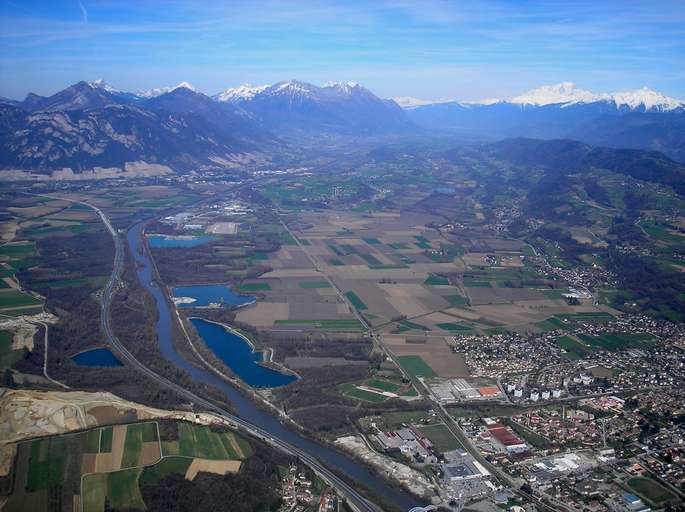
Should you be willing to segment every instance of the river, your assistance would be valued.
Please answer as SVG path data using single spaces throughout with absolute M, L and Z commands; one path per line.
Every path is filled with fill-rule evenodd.
M 237 416 L 264 429 L 273 437 L 290 444 L 315 457 L 330 469 L 339 471 L 362 483 L 383 499 L 398 508 L 407 510 L 420 504 L 415 498 L 389 485 L 382 479 L 370 473 L 368 469 L 348 456 L 328 447 L 306 438 L 278 421 L 275 417 L 261 409 L 237 388 L 221 379 L 212 372 L 198 368 L 189 362 L 172 346 L 172 312 L 162 290 L 152 280 L 152 264 L 147 250 L 142 244 L 143 222 L 131 227 L 127 233 L 128 246 L 137 265 L 137 276 L 141 283 L 155 299 L 158 315 L 156 327 L 159 349 L 164 358 L 185 371 L 196 381 L 211 385 L 223 391 L 233 406 Z

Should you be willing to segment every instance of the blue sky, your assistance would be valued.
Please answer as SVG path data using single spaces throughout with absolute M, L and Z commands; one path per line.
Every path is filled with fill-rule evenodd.
M 48 95 L 76 81 L 102 78 L 120 89 L 139 90 L 187 81 L 209 94 L 243 83 L 259 84 L 294 78 L 320 84 L 332 80 L 360 82 L 381 96 L 472 99 L 509 96 L 540 85 L 568 81 L 597 92 L 648 87 L 685 100 L 685 0 L 559 2 L 391 0 L 362 1 L 223 1 L 89 0 L 62 1 L 0 0 L 0 95 L 20 99 L 29 91 Z

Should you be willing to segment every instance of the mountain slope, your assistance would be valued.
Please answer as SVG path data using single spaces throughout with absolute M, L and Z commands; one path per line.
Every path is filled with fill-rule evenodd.
M 679 163 L 658 152 L 630 149 L 620 149 L 592 146 L 572 140 L 542 140 L 520 138 L 505 140 L 485 147 L 495 158 L 524 166 L 541 166 L 559 173 L 568 173 L 581 172 L 594 168 L 604 169 L 619 174 L 672 187 L 679 195 L 685 195 L 685 165 Z
M 144 108 L 176 113 L 197 115 L 202 117 L 214 126 L 215 130 L 237 139 L 268 142 L 267 141 L 275 142 L 274 137 L 267 132 L 256 127 L 246 112 L 230 103 L 220 103 L 201 93 L 196 92 L 189 87 L 179 86 L 168 92 L 140 102 L 140 106 Z
M 93 83 L 81 81 L 49 97 L 43 97 L 30 93 L 25 100 L 19 103 L 20 107 L 28 111 L 55 111 L 78 110 L 93 108 L 101 108 L 109 105 L 113 105 L 122 103 L 122 98 L 120 98 L 105 88 Z
M 26 169 L 48 174 L 53 170 L 69 167 L 76 172 L 97 167 L 124 167 L 127 162 L 142 162 L 163 164 L 181 172 L 201 166 L 230 166 L 230 161 L 244 159 L 247 153 L 257 153 L 257 146 L 229 136 L 199 115 L 172 113 L 145 109 L 131 105 L 108 105 L 104 108 L 55 112 L 45 111 L 30 113 L 9 105 L 0 105 L 0 167 L 16 169 Z

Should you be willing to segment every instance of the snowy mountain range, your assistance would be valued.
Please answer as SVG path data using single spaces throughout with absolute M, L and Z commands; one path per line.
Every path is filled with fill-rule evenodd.
M 409 97 L 394 98 L 396 102 L 404 108 L 410 109 L 428 105 L 451 103 L 455 103 L 465 107 L 490 106 L 497 104 L 507 104 L 538 107 L 553 105 L 563 108 L 573 105 L 597 103 L 613 104 L 617 109 L 641 110 L 647 112 L 667 112 L 685 108 L 685 102 L 669 97 L 645 87 L 631 91 L 623 91 L 611 93 L 596 93 L 577 87 L 573 82 L 563 82 L 558 84 L 542 86 L 519 95 L 504 99 L 492 98 L 473 101 L 441 100 L 425 100 Z
M 512 137 L 529 137 L 542 139 L 565 138 L 608 147 L 658 150 L 677 160 L 685 161 L 685 103 L 647 89 L 599 95 L 567 83 L 541 87 L 511 98 L 476 101 L 424 101 L 406 97 L 393 100 L 382 99 L 355 82 L 330 82 L 320 86 L 294 79 L 261 86 L 244 85 L 227 89 L 211 97 L 197 91 L 187 82 L 135 93 L 122 91 L 101 80 L 78 82 L 48 97 L 29 93 L 22 102 L 0 98 L 0 168 L 29 169 L 45 172 L 66 167 L 78 170 L 99 167 L 124 167 L 132 161 L 167 165 L 179 170 L 207 167 L 229 168 L 237 162 L 274 157 L 284 145 L 322 134 L 353 137 L 422 136 L 438 133 L 460 139 L 491 140 Z
M 591 144 L 622 148 L 658 150 L 675 159 L 685 161 L 685 102 L 671 98 L 646 88 L 630 91 L 597 94 L 577 87 L 569 81 L 554 85 L 543 86 L 507 99 L 494 98 L 477 101 L 405 102 L 404 111 L 412 122 L 425 129 L 449 132 L 464 137 L 480 139 L 499 139 L 511 137 L 552 138 L 569 138 Z
M 369 90 L 354 82 L 329 82 L 320 87 L 310 83 L 293 80 L 287 80 L 272 85 L 252 86 L 246 84 L 236 88 L 228 89 L 212 97 L 219 102 L 232 104 L 250 113 L 259 125 L 276 132 L 308 131 L 345 133 L 351 135 L 397 133 L 406 132 L 413 127 L 395 101 L 380 99 Z

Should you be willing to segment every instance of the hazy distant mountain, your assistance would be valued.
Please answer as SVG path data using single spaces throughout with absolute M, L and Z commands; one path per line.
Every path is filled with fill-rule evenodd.
M 442 102 L 411 106 L 405 109 L 410 119 L 418 125 L 428 128 L 453 131 L 462 135 L 493 138 L 520 136 L 540 138 L 575 138 L 589 143 L 618 147 L 659 150 L 675 158 L 683 159 L 685 155 L 685 103 L 645 88 L 634 91 L 596 94 L 576 87 L 570 83 L 566 82 L 552 86 L 544 86 L 508 99 L 493 99 L 471 102 Z
M 405 132 L 413 127 L 403 111 L 394 101 L 380 99 L 367 89 L 353 82 L 341 83 L 329 83 L 321 87 L 308 83 L 291 80 L 268 86 L 253 87 L 247 86 L 227 90 L 215 96 L 218 101 L 232 103 L 253 114 L 257 122 L 269 129 L 279 132 L 295 130 L 320 131 L 355 135 Z

